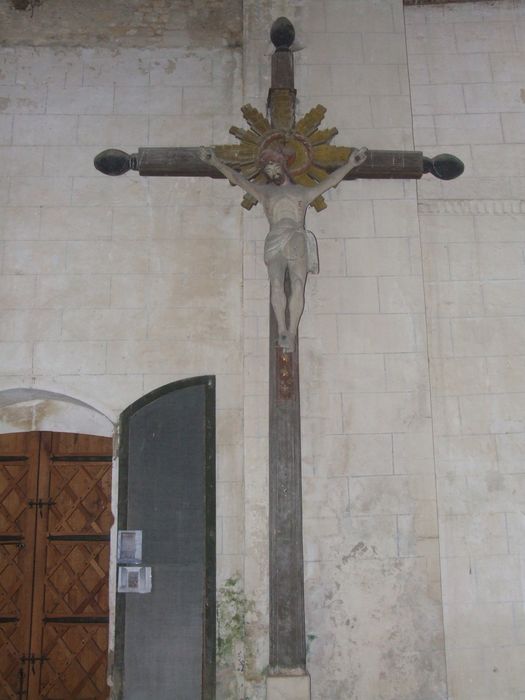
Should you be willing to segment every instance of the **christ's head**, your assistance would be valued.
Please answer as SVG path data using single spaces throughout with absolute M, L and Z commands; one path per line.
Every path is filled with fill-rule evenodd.
M 287 168 L 289 161 L 290 155 L 282 149 L 268 148 L 263 151 L 260 156 L 259 161 L 262 170 L 270 182 L 277 185 L 286 184 L 289 180 Z

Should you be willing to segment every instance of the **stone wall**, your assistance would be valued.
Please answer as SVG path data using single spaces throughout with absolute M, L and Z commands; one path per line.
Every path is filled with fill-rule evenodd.
M 0 96 L 0 368 L 0 423 L 2 432 L 49 429 L 110 434 L 122 409 L 153 388 L 178 379 L 210 373 L 217 376 L 218 584 L 242 570 L 243 515 L 242 394 L 242 266 L 243 242 L 238 195 L 225 181 L 146 179 L 133 172 L 116 179 L 101 175 L 93 168 L 93 156 L 111 146 L 134 152 L 141 145 L 197 145 L 228 140 L 228 126 L 238 118 L 241 101 L 241 50 L 230 47 L 233 26 L 227 20 L 239 6 L 229 2 L 220 22 L 198 19 L 207 36 L 188 30 L 179 44 L 166 33 L 161 41 L 138 28 L 130 13 L 139 3 L 47 3 L 35 8 L 33 17 L 0 4 Z M 186 2 L 169 3 L 171 15 L 187 22 L 196 21 Z M 138 33 L 112 33 L 107 13 Z M 95 32 L 98 22 L 105 26 L 102 33 Z
M 174 380 L 198 374 L 217 374 L 218 466 L 218 586 L 239 574 L 246 595 L 236 594 L 238 610 L 248 609 L 246 640 L 232 636 L 234 654 L 221 669 L 218 698 L 264 700 L 268 645 L 268 420 L 268 286 L 262 254 L 267 225 L 259 206 L 247 213 L 239 208 L 241 193 L 223 181 L 102 176 L 93 169 L 92 156 L 109 145 L 133 152 L 140 145 L 193 145 L 227 142 L 230 124 L 243 125 L 239 107 L 247 101 L 263 110 L 269 83 L 271 21 L 281 14 L 289 15 L 297 29 L 296 82 L 300 115 L 320 102 L 327 107 L 326 125 L 339 127 L 338 144 L 456 153 L 467 164 L 461 179 L 443 184 L 427 176 L 421 181 L 345 182 L 327 196 L 328 209 L 308 216 L 308 225 L 318 237 L 321 273 L 309 278 L 300 336 L 308 666 L 315 700 L 524 700 L 522 555 L 524 474 L 521 451 L 525 443 L 524 280 L 524 5 L 516 0 L 404 8 L 401 0 L 250 0 L 232 2 L 89 2 L 46 0 L 31 15 L 0 5 L 0 419 L 1 430 L 55 429 L 110 433 L 120 411 L 147 391 Z
M 466 172 L 459 180 L 445 184 L 426 179 L 417 186 L 423 252 L 432 395 L 446 648 L 450 698 L 454 700 L 522 699 L 525 695 L 524 655 L 523 561 L 525 478 L 523 455 L 525 424 L 524 320 L 525 308 L 525 168 L 524 164 L 525 106 L 523 76 L 525 72 L 525 6 L 517 1 L 405 9 L 416 145 L 426 151 L 457 153 L 466 163 Z

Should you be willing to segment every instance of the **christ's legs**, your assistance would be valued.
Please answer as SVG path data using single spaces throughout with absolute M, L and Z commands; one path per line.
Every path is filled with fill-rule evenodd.
M 287 343 L 288 332 L 287 332 L 285 316 L 287 302 L 284 285 L 287 262 L 282 256 L 278 255 L 271 260 L 268 265 L 268 272 L 270 284 L 270 294 L 271 304 L 276 318 L 278 329 L 278 342 L 281 347 L 285 347 Z
M 295 345 L 295 340 L 297 333 L 299 322 L 304 309 L 304 292 L 307 272 L 302 264 L 296 265 L 292 263 L 289 265 L 290 283 L 290 296 L 288 300 L 289 317 L 288 340 L 289 350 L 293 352 Z

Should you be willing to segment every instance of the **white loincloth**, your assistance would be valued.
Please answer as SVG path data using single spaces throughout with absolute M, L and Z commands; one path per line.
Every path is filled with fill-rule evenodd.
M 292 219 L 283 219 L 276 224 L 272 226 L 265 240 L 264 249 L 264 260 L 267 265 L 278 255 L 283 253 L 283 249 L 290 243 L 296 234 L 300 235 L 305 241 L 306 253 L 307 271 L 316 275 L 319 271 L 319 264 L 317 244 L 316 238 L 312 232 L 303 228 Z M 285 257 L 292 262 L 297 258 L 293 256 L 293 251 L 289 249 Z

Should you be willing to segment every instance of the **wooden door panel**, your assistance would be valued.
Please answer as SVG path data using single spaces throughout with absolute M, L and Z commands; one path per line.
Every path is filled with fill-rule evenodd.
M 111 473 L 111 462 L 53 462 L 50 466 L 50 478 L 48 490 L 45 496 L 53 502 L 49 511 L 49 531 L 55 535 L 62 533 L 91 534 L 108 534 L 112 521 L 110 497 Z
M 47 623 L 45 626 L 42 647 L 43 654 L 46 658 L 32 682 L 38 688 L 34 697 L 49 700 L 102 700 L 108 697 L 109 691 L 106 678 L 107 660 L 107 625 L 94 623 L 85 624 Z
M 15 620 L 5 621 L 0 618 L 0 700 L 19 700 L 20 696 L 20 685 L 21 681 L 25 685 L 25 675 L 20 678 L 20 670 L 25 674 L 25 670 L 23 664 L 19 660 L 27 653 L 28 636 L 27 632 L 19 620 Z
M 106 438 L 69 434 L 35 433 L 0 435 L 0 700 L 102 700 L 109 695 L 106 681 L 108 617 L 109 531 L 112 520 L 110 505 L 112 440 Z
M 52 541 L 48 544 L 45 584 L 44 616 L 105 616 L 109 615 L 108 600 L 109 542 L 76 542 Z

